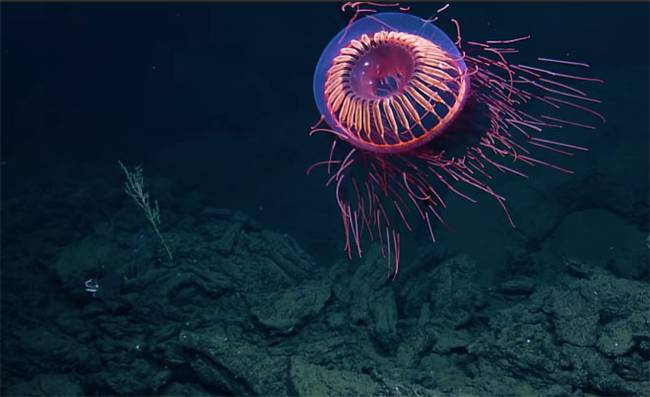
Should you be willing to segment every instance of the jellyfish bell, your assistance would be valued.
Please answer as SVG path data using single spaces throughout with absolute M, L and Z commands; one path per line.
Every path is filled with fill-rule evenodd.
M 446 192 L 475 203 L 471 190 L 489 195 L 498 202 L 513 228 L 514 223 L 506 208 L 506 198 L 491 187 L 494 173 L 511 174 L 526 177 L 522 167 L 544 166 L 567 172 L 571 171 L 539 157 L 535 151 L 544 151 L 557 155 L 570 156 L 587 148 L 551 139 L 549 131 L 565 128 L 595 128 L 591 122 L 575 121 L 576 113 L 604 122 L 605 118 L 589 106 L 600 103 L 573 83 L 603 83 L 600 79 L 582 76 L 572 69 L 589 67 L 585 63 L 538 57 L 539 62 L 570 69 L 559 71 L 507 61 L 510 55 L 518 52 L 516 44 L 531 38 L 526 36 L 506 40 L 462 41 L 458 22 L 452 19 L 457 31 L 455 42 L 431 21 L 406 13 L 376 13 L 366 6 L 380 3 L 354 2 L 343 7 L 357 7 L 353 20 L 332 39 L 323 51 L 316 67 L 313 83 L 314 96 L 322 121 L 312 127 L 311 133 L 326 132 L 333 136 L 328 158 L 311 166 L 307 172 L 324 165 L 328 172 L 327 185 L 333 185 L 344 228 L 344 249 L 350 259 L 354 251 L 361 258 L 365 240 L 377 241 L 388 261 L 389 273 L 395 277 L 399 270 L 401 230 L 412 231 L 415 222 L 425 223 L 431 240 L 435 243 L 434 224 L 444 222 L 442 211 L 446 206 Z M 359 19 L 360 9 L 372 13 Z
M 396 13 L 382 13 L 360 19 L 336 35 L 325 48 L 318 63 L 314 77 L 314 96 L 319 110 L 329 125 L 339 133 L 341 138 L 359 149 L 380 153 L 403 153 L 426 144 L 446 129 L 460 114 L 469 92 L 470 83 L 466 65 L 461 53 L 450 38 L 440 29 L 433 24 L 413 15 Z

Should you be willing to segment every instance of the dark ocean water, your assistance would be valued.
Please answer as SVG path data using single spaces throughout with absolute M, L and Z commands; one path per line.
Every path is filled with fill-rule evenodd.
M 342 249 L 343 230 L 333 188 L 324 186 L 326 173 L 304 174 L 310 164 L 327 158 L 331 137 L 307 134 L 319 116 L 312 95 L 313 72 L 323 47 L 350 19 L 337 3 L 2 4 L 1 72 L 2 198 L 2 394 L 15 395 L 285 395 L 649 395 L 650 324 L 648 278 L 649 93 L 650 85 L 650 5 L 643 3 L 457 3 L 444 12 L 439 26 L 454 37 L 453 17 L 461 23 L 464 40 L 486 41 L 531 35 L 516 58 L 531 65 L 539 56 L 589 62 L 588 75 L 604 79 L 605 84 L 579 85 L 604 102 L 593 106 L 608 119 L 595 130 L 563 128 L 562 140 L 591 149 L 572 158 L 545 156 L 575 172 L 570 176 L 545 167 L 526 168 L 527 179 L 509 175 L 495 178 L 494 187 L 507 198 L 517 229 L 512 228 L 496 202 L 481 196 L 475 205 L 448 194 L 447 227 L 435 226 L 439 241 L 433 245 L 423 224 L 402 235 L 402 272 L 393 283 L 386 280 L 386 263 L 369 244 L 363 259 L 348 261 Z M 160 230 L 175 258 L 170 262 L 151 225 L 123 190 L 125 178 L 117 160 L 132 170 L 141 163 L 146 188 L 160 208 Z M 410 12 L 430 17 L 443 3 L 415 4 Z

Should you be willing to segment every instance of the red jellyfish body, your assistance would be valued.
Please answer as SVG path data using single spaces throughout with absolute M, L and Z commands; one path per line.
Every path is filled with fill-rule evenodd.
M 571 171 L 533 157 L 531 149 L 540 148 L 566 155 L 585 148 L 540 137 L 542 131 L 553 128 L 572 127 L 594 128 L 592 125 L 528 111 L 531 102 L 537 101 L 549 111 L 577 110 L 604 122 L 603 116 L 584 105 L 600 101 L 569 85 L 567 81 L 598 82 L 602 80 L 507 62 L 506 56 L 518 51 L 511 45 L 530 37 L 499 41 L 461 42 L 458 22 L 454 21 L 458 38 L 455 42 L 431 22 L 408 13 L 374 13 L 352 22 L 334 37 L 322 53 L 314 75 L 314 94 L 322 119 L 330 127 L 313 126 L 312 132 L 327 131 L 334 137 L 328 159 L 314 164 L 307 172 L 320 165 L 326 166 L 329 177 L 327 184 L 333 184 L 344 226 L 345 250 L 351 259 L 354 250 L 361 257 L 364 237 L 378 241 L 394 278 L 399 270 L 400 245 L 399 230 L 404 228 L 410 231 L 415 220 L 426 223 L 431 239 L 435 242 L 433 222 L 443 222 L 439 209 L 446 207 L 441 190 L 448 190 L 470 201 L 475 201 L 460 187 L 464 185 L 488 194 L 497 200 L 514 226 L 505 204 L 505 198 L 491 189 L 489 182 L 494 171 L 526 176 L 514 166 L 518 164 L 549 166 L 566 172 Z M 570 67 L 587 67 L 582 63 L 538 57 L 539 61 Z M 442 139 L 445 135 L 457 138 L 453 152 Z M 355 19 L 364 3 L 353 3 L 357 8 Z

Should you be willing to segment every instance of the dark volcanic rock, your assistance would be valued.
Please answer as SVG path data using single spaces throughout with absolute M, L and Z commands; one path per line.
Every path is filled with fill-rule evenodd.
M 394 291 L 386 272 L 385 259 L 380 254 L 379 246 L 372 245 L 367 253 L 364 261 L 356 268 L 351 276 L 346 274 L 349 266 L 347 263 L 339 263 L 333 269 L 330 277 L 334 279 L 334 295 L 348 307 L 350 323 L 357 325 L 368 325 L 370 333 L 377 344 L 386 349 L 395 349 L 396 331 L 398 317 Z
M 497 288 L 497 292 L 508 295 L 530 295 L 534 291 L 535 287 L 534 281 L 529 278 L 523 277 L 508 280 L 500 284 Z
M 538 289 L 529 299 L 502 311 L 491 319 L 489 324 L 491 331 L 483 333 L 469 348 L 470 353 L 476 356 L 482 373 L 502 372 L 524 380 L 541 389 L 547 384 L 569 384 L 575 388 L 594 391 L 608 395 L 646 395 L 649 388 L 647 377 L 639 375 L 650 370 L 648 358 L 642 356 L 641 342 L 649 339 L 650 330 L 647 309 L 650 304 L 650 292 L 646 284 L 613 277 L 602 270 L 594 269 L 587 274 L 581 273 L 584 278 L 576 278 L 566 275 L 561 278 L 561 282 Z M 617 356 L 624 357 L 618 360 L 610 359 Z
M 300 396 L 337 396 L 360 395 L 374 395 L 379 388 L 369 375 L 359 374 L 347 371 L 335 370 L 329 369 L 308 363 L 299 358 L 295 357 L 291 359 L 289 379 L 291 383 L 291 393 Z
M 228 390 L 236 395 L 288 395 L 285 378 L 289 368 L 289 357 L 282 350 L 269 347 L 260 347 L 239 338 L 234 334 L 219 327 L 215 327 L 198 331 L 184 331 L 180 333 L 179 338 L 181 345 L 193 353 L 193 357 L 190 361 L 192 367 L 202 381 L 206 384 Z
M 27 396 L 71 396 L 69 397 L 84 396 L 81 386 L 66 376 L 62 375 L 38 375 L 29 381 L 16 384 L 8 388 L 5 395 L 18 397 Z
M 589 296 L 585 297 L 581 295 L 580 290 L 575 289 L 567 290 L 560 290 L 556 289 L 551 292 L 550 302 L 552 313 L 552 321 L 555 327 L 555 332 L 558 342 L 567 342 L 574 345 L 581 346 L 593 346 L 596 340 L 596 332 L 599 320 L 598 308 L 595 304 L 593 297 Z
M 153 392 L 156 393 L 168 382 L 171 376 L 171 372 L 167 369 L 161 368 L 143 359 L 136 359 L 129 363 L 112 363 L 102 375 L 103 379 L 107 386 L 116 393 L 122 395 L 140 395 Z
M 295 328 L 314 315 L 318 314 L 330 297 L 331 291 L 331 287 L 321 282 L 310 282 L 300 286 L 283 291 L 252 297 L 249 300 L 256 301 L 251 310 L 252 314 L 261 325 L 273 332 L 280 333 L 289 333 L 294 332 Z
M 305 395 L 447 396 L 460 395 L 578 397 L 584 394 L 648 396 L 650 348 L 648 284 L 612 276 L 613 267 L 593 266 L 576 259 L 550 262 L 530 251 L 512 251 L 509 278 L 488 289 L 474 260 L 468 256 L 453 256 L 427 249 L 411 263 L 403 263 L 395 281 L 390 277 L 378 246 L 370 246 L 362 260 L 319 266 L 289 236 L 263 229 L 251 218 L 232 210 L 210 210 L 188 217 L 166 212 L 164 235 L 174 254 L 174 262 L 166 260 L 159 243 L 135 208 L 124 210 L 112 222 L 98 221 L 81 234 L 69 231 L 49 242 L 42 252 L 26 255 L 36 244 L 20 245 L 20 239 L 13 238 L 8 259 L 28 261 L 27 271 L 13 263 L 11 276 L 4 279 L 3 304 L 3 326 L 3 395 Z M 84 290 L 85 279 L 96 278 L 101 288 L 94 294 Z M 565 272 L 541 271 L 566 265 Z M 192 209 L 201 210 L 200 200 L 193 199 Z

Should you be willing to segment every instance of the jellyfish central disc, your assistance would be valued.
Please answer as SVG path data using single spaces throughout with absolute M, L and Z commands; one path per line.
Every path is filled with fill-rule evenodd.
M 413 73 L 414 67 L 411 53 L 406 49 L 397 45 L 380 45 L 370 49 L 358 59 L 351 71 L 350 81 L 353 91 L 361 97 L 368 99 L 376 99 L 388 97 L 401 91 L 404 86 L 406 86 Z

